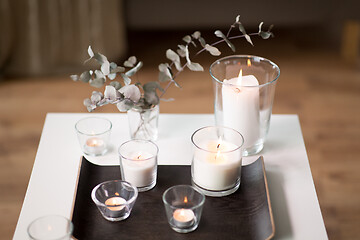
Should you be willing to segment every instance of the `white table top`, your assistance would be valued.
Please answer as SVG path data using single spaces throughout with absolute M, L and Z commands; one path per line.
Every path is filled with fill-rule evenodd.
M 51 214 L 58 214 L 70 218 L 74 195 L 76 181 L 80 160 L 82 153 L 80 149 L 74 127 L 75 123 L 82 118 L 95 115 L 105 117 L 112 121 L 113 125 L 111 136 L 112 148 L 110 152 L 102 157 L 88 159 L 98 165 L 119 165 L 117 147 L 123 142 L 129 139 L 127 115 L 117 113 L 104 114 L 90 113 L 49 113 L 46 118 L 31 176 L 26 194 L 13 239 L 18 240 L 28 239 L 26 229 L 30 222 L 40 216 Z M 264 156 L 265 166 L 269 187 L 270 197 L 275 223 L 275 239 L 327 239 L 327 236 L 314 185 L 298 118 L 296 115 L 273 115 L 271 121 L 269 135 L 264 149 L 260 154 Z M 159 164 L 190 165 L 192 156 L 191 135 L 198 128 L 215 124 L 213 114 L 161 114 L 159 121 L 159 138 L 156 142 L 160 150 L 158 160 Z M 243 164 L 250 163 L 259 156 L 243 157 Z

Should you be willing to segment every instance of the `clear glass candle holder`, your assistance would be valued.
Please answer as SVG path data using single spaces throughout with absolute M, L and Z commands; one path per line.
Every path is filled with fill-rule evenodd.
M 52 240 L 56 239 L 59 240 L 67 240 L 71 239 L 72 234 L 73 230 L 73 226 L 72 222 L 68 219 L 62 216 L 58 215 L 47 215 L 49 216 L 44 216 L 36 219 L 32 222 L 30 224 L 27 229 L 28 235 L 30 239 L 37 240 Z
M 210 75 L 212 76 L 215 94 L 214 110 L 215 114 L 216 125 L 230 127 L 240 132 L 245 139 L 243 152 L 244 156 L 252 155 L 256 154 L 262 150 L 269 127 L 276 84 L 280 74 L 280 70 L 278 66 L 272 62 L 262 57 L 242 55 L 235 55 L 222 58 L 214 62 L 210 67 Z
M 244 141 L 243 136 L 237 131 L 228 127 L 212 126 L 201 128 L 194 132 L 191 138 L 194 148 L 191 168 L 192 182 L 193 186 L 200 190 L 204 195 L 219 197 L 228 195 L 236 191 L 240 185 L 242 160 L 242 148 Z
M 122 144 L 119 148 L 120 167 L 122 179 L 123 180 L 127 181 L 137 188 L 139 192 L 143 192 L 152 189 L 156 185 L 157 171 L 157 164 L 158 148 L 156 144 L 151 141 L 147 140 L 131 140 Z
M 83 152 L 88 155 L 93 156 L 99 156 L 103 155 L 108 151 L 110 135 L 112 127 L 112 123 L 108 119 L 97 117 L 90 117 L 79 120 L 76 124 L 75 127 L 77 134 L 80 146 Z
M 165 210 L 169 225 L 175 231 L 181 233 L 186 233 L 194 231 L 198 227 L 201 217 L 203 206 L 205 202 L 205 196 L 201 193 L 191 186 L 187 185 L 178 185 L 170 188 L 165 191 L 162 198 L 164 203 Z
M 124 181 L 118 180 L 111 180 L 113 181 L 108 181 L 98 184 L 92 191 L 91 196 L 93 201 L 96 205 L 100 212 L 104 218 L 110 221 L 120 221 L 125 219 L 129 217 L 138 195 L 137 188 L 133 186 L 129 183 Z

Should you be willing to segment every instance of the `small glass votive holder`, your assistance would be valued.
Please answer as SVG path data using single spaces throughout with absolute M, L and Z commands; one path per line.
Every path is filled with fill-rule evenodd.
M 80 145 L 83 152 L 88 155 L 93 156 L 99 156 L 103 155 L 108 151 L 110 135 L 112 127 L 112 123 L 108 119 L 97 117 L 89 117 L 80 120 L 76 123 L 75 127 Z
M 193 145 L 193 156 L 191 168 L 192 184 L 205 195 L 210 196 L 219 197 L 228 195 L 236 191 L 240 185 L 242 160 L 242 146 L 244 142 L 243 136 L 237 131 L 231 128 L 216 126 L 210 126 L 201 128 L 194 132 L 191 138 Z
M 126 181 L 137 187 L 139 192 L 143 192 L 152 189 L 156 185 L 157 171 L 157 162 L 158 148 L 156 144 L 151 141 L 147 140 L 129 140 L 121 145 L 118 150 L 120 161 L 120 168 L 121 172 L 122 180 Z
M 181 233 L 186 233 L 194 231 L 198 227 L 201 217 L 203 206 L 205 202 L 205 196 L 193 187 L 189 185 L 178 185 L 169 188 L 164 192 L 162 197 L 164 204 L 165 210 L 169 225 L 175 231 Z
M 111 180 L 98 184 L 92 191 L 91 195 L 92 199 L 105 219 L 112 221 L 120 221 L 128 218 L 134 205 L 138 195 L 138 191 L 136 187 L 125 181 L 117 180 Z
M 48 215 L 36 219 L 32 222 L 30 224 L 27 229 L 28 235 L 30 239 L 37 240 L 51 240 L 56 239 L 63 240 L 67 240 L 71 239 L 72 234 L 73 230 L 73 226 L 72 222 L 68 219 L 62 216 L 58 215 Z

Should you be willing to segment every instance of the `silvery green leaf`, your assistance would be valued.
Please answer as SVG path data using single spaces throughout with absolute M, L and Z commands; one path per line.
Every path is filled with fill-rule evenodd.
M 110 65 L 109 61 L 106 60 L 101 66 L 101 71 L 102 71 L 104 75 L 108 75 L 110 72 Z
M 90 85 L 94 87 L 99 88 L 103 86 L 105 82 L 105 78 L 96 78 L 94 79 L 93 79 L 89 81 Z
M 120 112 L 125 112 L 131 109 L 134 105 L 132 101 L 127 99 L 125 99 L 123 100 L 118 103 L 117 102 L 117 107 Z
M 161 82 L 171 81 L 172 79 L 169 75 L 164 72 L 161 72 L 160 70 L 158 80 Z
M 158 68 L 160 72 L 164 72 L 168 71 L 168 67 L 169 69 L 170 67 L 168 63 L 161 63 L 163 64 L 159 64 Z
M 236 23 L 238 23 L 240 22 L 240 15 L 237 15 L 236 18 L 235 22 L 236 20 Z
M 185 57 L 186 55 L 186 50 L 185 52 L 186 47 L 183 45 L 178 45 L 179 49 L 178 47 L 177 52 L 181 57 Z
M 268 39 L 271 35 L 272 37 L 272 33 L 268 32 L 264 32 L 262 31 L 258 34 L 264 39 Z
M 81 81 L 86 83 L 90 81 L 91 77 L 91 75 L 89 71 L 87 71 L 83 72 L 80 76 L 80 79 Z
M 88 50 L 88 56 L 89 54 L 90 58 L 94 57 L 94 53 L 91 47 L 92 46 L 89 46 L 87 52 Z
M 85 98 L 83 102 L 84 106 L 89 107 L 93 104 L 92 103 L 90 99 L 88 98 L 86 98 L 86 100 Z
M 100 53 L 95 53 L 93 58 L 95 58 L 97 62 L 101 65 L 105 62 L 108 61 L 106 57 L 107 56 L 105 56 Z
M 185 56 L 188 64 L 191 64 L 191 59 L 190 61 L 188 46 L 186 46 L 185 49 Z
M 229 40 L 220 30 L 216 30 L 215 33 L 216 36 L 224 39 L 224 40 L 234 53 L 235 51 L 235 47 Z
M 205 47 L 206 43 L 206 42 L 204 38 L 200 37 L 198 40 L 203 48 Z
M 120 66 L 117 66 L 117 64 L 113 62 L 111 62 L 110 65 L 110 73 L 114 73 L 123 72 L 125 71 L 125 68 Z
M 185 36 L 185 38 L 184 36 L 182 40 L 186 42 L 186 43 L 190 43 L 191 41 L 191 37 L 188 35 Z
M 103 72 L 99 70 L 95 70 L 95 78 L 105 78 L 105 76 Z
M 192 35 L 193 38 L 195 39 L 199 39 L 199 38 L 201 35 L 202 34 L 198 31 L 195 31 Z
M 210 54 L 214 56 L 218 56 L 221 55 L 221 52 L 215 47 L 208 44 L 207 45 L 206 43 L 205 48 L 209 53 L 210 51 Z
M 191 44 L 195 47 L 197 47 L 196 43 L 193 41 L 191 41 Z
M 261 31 L 261 30 L 263 23 L 262 21 L 259 25 L 259 30 L 258 32 L 260 35 Z
M 245 35 L 247 35 L 245 29 L 241 23 L 238 23 L 240 32 Z
M 113 86 L 110 85 L 106 86 L 104 93 L 104 96 L 108 101 L 113 102 L 119 99 L 120 97 L 120 92 Z
M 127 98 L 133 101 L 133 102 L 137 102 L 139 101 L 141 96 L 141 92 L 140 92 L 139 88 L 132 84 L 132 85 L 123 86 L 123 87 L 119 89 L 119 92 L 123 94 L 125 98 Z
M 166 52 L 166 57 L 174 63 L 177 70 L 180 71 L 181 69 L 181 64 L 179 55 L 172 50 L 170 49 L 169 48 Z
M 106 76 L 111 80 L 114 80 L 116 77 L 116 73 L 111 73 Z
M 159 80 L 160 82 L 171 81 L 173 77 L 172 74 L 170 66 L 167 63 L 163 64 L 165 63 L 161 64 L 160 63 L 159 68 L 158 66 L 160 72 L 159 73 Z
M 116 90 L 119 90 L 122 86 L 120 82 L 116 81 L 112 81 L 109 85 L 113 86 Z
M 143 64 L 140 60 L 137 65 L 125 73 L 126 76 L 130 77 L 134 75 L 139 69 L 140 71 L 140 69 L 143 65 Z
M 156 91 L 154 90 L 158 89 L 161 91 L 165 91 L 164 90 L 160 85 L 159 82 L 149 82 L 143 85 L 144 92 L 152 91 Z
M 245 36 L 245 38 L 247 41 L 248 42 L 253 46 L 254 46 L 250 37 L 247 33 Z
M 274 26 L 275 25 L 271 24 L 268 29 L 268 32 L 272 32 L 271 31 Z
M 193 63 L 193 62 L 189 64 L 187 64 L 187 65 L 190 70 L 195 71 L 204 71 L 203 67 L 198 63 Z
M 71 75 L 70 78 L 74 81 L 78 81 L 79 80 L 79 76 L 77 75 Z
M 103 94 L 101 92 L 97 91 L 93 91 L 90 99 L 92 103 L 92 104 L 96 104 L 97 103 L 103 98 Z
M 155 90 L 153 91 L 148 91 L 144 93 L 144 97 L 146 101 L 147 102 L 153 105 L 155 105 L 159 104 L 159 97 L 157 95 Z
M 131 83 L 131 79 L 123 73 L 121 73 L 121 77 L 123 78 L 125 85 L 129 85 Z
M 129 59 L 125 61 L 124 64 L 125 67 L 133 67 L 137 61 L 136 57 L 134 56 L 132 56 L 128 58 Z

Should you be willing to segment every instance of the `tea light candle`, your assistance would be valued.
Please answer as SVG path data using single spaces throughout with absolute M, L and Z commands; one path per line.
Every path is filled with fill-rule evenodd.
M 135 152 L 128 154 L 132 160 L 123 160 L 122 165 L 125 182 L 126 181 L 130 182 L 133 186 L 140 187 L 147 186 L 151 184 L 156 176 L 156 162 L 153 155 L 148 152 Z
M 195 218 L 195 214 L 194 213 L 191 209 L 186 209 L 182 208 L 180 209 L 176 209 L 173 214 L 174 224 L 178 227 L 182 227 L 180 228 L 191 226 L 194 222 Z
M 217 191 L 228 189 L 234 185 L 238 178 L 240 173 L 242 156 L 241 155 L 241 151 L 232 151 L 238 148 L 235 144 L 220 139 L 217 141 L 210 141 L 202 143 L 201 146 L 204 146 L 204 149 L 196 149 L 194 153 L 193 168 L 193 179 L 196 184 L 205 189 Z
M 120 197 L 110 197 L 112 198 L 108 198 L 105 202 L 105 205 L 107 205 L 107 208 L 112 211 L 118 211 L 122 210 L 125 206 L 121 204 L 125 204 L 126 202 L 126 200 L 124 198 Z M 122 205 L 123 206 L 118 206 L 118 205 Z M 115 207 L 110 207 L 113 206 Z
M 244 138 L 244 149 L 253 146 L 259 138 L 260 134 L 259 109 L 259 87 L 258 89 L 259 83 L 255 76 L 252 75 L 242 76 L 242 71 L 241 69 L 238 77 L 223 81 L 222 95 L 223 111 L 223 124 L 240 132 Z
M 86 140 L 85 147 L 86 148 L 88 152 L 95 154 L 100 154 L 104 151 L 105 147 L 105 143 L 103 139 L 96 137 L 91 137 Z

